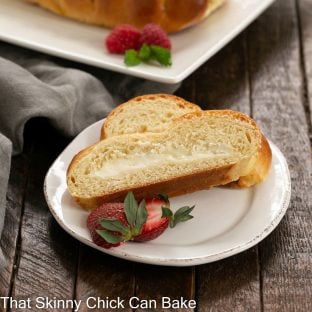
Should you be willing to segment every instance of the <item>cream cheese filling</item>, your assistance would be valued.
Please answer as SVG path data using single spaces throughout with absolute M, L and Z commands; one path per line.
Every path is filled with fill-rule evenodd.
M 213 158 L 226 157 L 232 157 L 237 154 L 227 145 L 223 145 L 216 148 L 210 149 L 207 151 L 201 151 L 173 150 L 164 152 L 157 154 L 153 153 L 149 154 L 136 154 L 120 159 L 110 160 L 106 162 L 104 166 L 100 169 L 93 172 L 93 176 L 94 175 L 103 179 L 106 178 L 111 178 L 117 176 L 121 174 L 129 174 L 135 171 L 147 168 L 147 167 L 151 168 L 159 166 L 165 163 L 167 164 L 169 163 L 173 164 L 187 162 L 203 160 L 208 160 Z

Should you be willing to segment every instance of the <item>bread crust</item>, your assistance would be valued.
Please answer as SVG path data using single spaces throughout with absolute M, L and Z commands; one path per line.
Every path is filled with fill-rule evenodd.
M 101 129 L 101 140 L 107 138 L 108 136 L 108 130 L 110 127 L 112 120 L 119 114 L 127 107 L 133 105 L 135 105 L 140 102 L 144 102 L 146 100 L 155 100 L 155 102 L 159 99 L 167 99 L 173 102 L 178 106 L 182 107 L 183 108 L 187 108 L 191 111 L 201 111 L 200 107 L 195 104 L 185 100 L 180 97 L 173 95 L 168 94 L 164 94 L 158 93 L 160 94 L 150 94 L 146 95 L 138 96 L 118 106 L 113 110 L 110 113 L 107 117 Z
M 171 196 L 175 196 L 200 190 L 207 189 L 214 186 L 227 185 L 238 187 L 249 187 L 264 180 L 267 176 L 270 168 L 272 155 L 270 147 L 266 139 L 260 131 L 255 121 L 242 113 L 226 110 L 227 114 L 232 116 L 237 119 L 240 119 L 250 124 L 257 130 L 257 134 L 261 143 L 259 144 L 258 151 L 253 157 L 241 161 L 233 165 L 220 166 L 209 170 L 196 171 L 191 174 L 159 181 L 151 184 L 142 185 L 137 187 L 116 191 L 109 193 L 101 194 L 91 197 L 83 197 L 73 196 L 77 203 L 84 208 L 88 209 L 92 209 L 98 206 L 104 202 L 117 202 L 123 200 L 128 191 L 132 191 L 138 199 L 164 192 Z M 74 157 L 68 169 L 67 175 L 67 179 L 70 179 L 70 174 L 72 166 L 93 149 L 93 145 L 83 150 Z M 178 119 L 191 119 L 203 116 L 206 111 L 200 111 L 187 114 Z M 225 111 L 213 110 L 208 114 L 217 115 L 222 115 Z
M 144 0 L 66 0 L 27 0 L 60 15 L 72 18 L 83 22 L 108 27 L 113 27 L 119 24 L 130 24 L 135 26 L 141 28 L 146 24 L 151 22 L 159 24 L 166 32 L 175 32 L 198 23 L 223 3 L 225 0 Z
M 190 193 L 201 190 L 208 189 L 214 186 L 218 186 L 227 184 L 234 179 L 230 176 L 231 169 L 236 166 L 229 165 L 229 166 L 217 168 L 207 171 L 203 171 L 181 177 L 177 177 L 173 179 L 162 181 L 155 183 L 112 193 L 90 198 L 76 197 L 74 196 L 75 201 L 82 207 L 89 210 L 93 209 L 105 202 L 122 202 L 129 191 L 133 192 L 137 200 L 141 200 L 141 199 L 154 196 L 161 193 L 166 193 L 170 197 L 178 196 L 184 194 Z
M 254 165 L 252 169 L 248 174 L 248 175 L 240 177 L 240 179 L 232 184 L 231 186 L 242 188 L 247 187 L 249 187 L 262 181 L 268 176 L 269 170 L 271 166 L 272 158 L 272 152 L 268 142 L 264 135 L 262 133 L 261 141 L 261 145 L 259 148 L 257 157 Z

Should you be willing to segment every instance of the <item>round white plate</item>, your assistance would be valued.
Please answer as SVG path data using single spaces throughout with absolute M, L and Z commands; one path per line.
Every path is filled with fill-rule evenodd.
M 157 239 L 144 243 L 136 243 L 130 242 L 116 248 L 106 249 L 99 247 L 93 243 L 86 227 L 86 220 L 88 212 L 78 206 L 72 199 L 67 190 L 66 183 L 66 170 L 73 156 L 82 149 L 98 141 L 102 120 L 90 126 L 77 136 L 60 155 L 55 161 L 47 173 L 44 185 L 45 194 L 48 205 L 53 215 L 62 228 L 78 240 L 105 253 L 118 257 L 134 261 L 159 265 L 183 266 L 196 265 L 219 260 L 243 251 L 253 246 L 265 238 L 279 223 L 286 211 L 289 204 L 291 188 L 288 167 L 285 159 L 281 152 L 274 144 L 270 143 L 273 155 L 272 166 L 268 178 L 262 183 L 254 187 L 246 189 L 215 188 L 177 197 L 170 199 L 173 209 L 186 205 L 197 205 L 193 211 L 194 218 L 186 223 L 180 224 L 174 229 L 169 229 Z

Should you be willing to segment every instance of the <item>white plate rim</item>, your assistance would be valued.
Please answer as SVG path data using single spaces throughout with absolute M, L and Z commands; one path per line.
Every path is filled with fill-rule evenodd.
M 291 180 L 286 159 L 282 153 L 276 145 L 270 141 L 269 141 L 272 151 L 277 157 L 283 170 L 284 181 L 286 186 L 284 190 L 279 211 L 272 221 L 257 235 L 240 245 L 225 250 L 221 252 L 192 258 L 180 258 L 168 259 L 143 256 L 128 253 L 118 249 L 119 248 L 105 249 L 96 245 L 91 241 L 73 231 L 72 229 L 68 228 L 61 218 L 57 214 L 49 198 L 48 191 L 47 193 L 49 175 L 54 165 L 68 147 L 75 142 L 75 141 L 78 136 L 71 141 L 59 155 L 52 164 L 48 170 L 44 180 L 43 188 L 46 201 L 50 211 L 57 222 L 66 232 L 81 242 L 88 246 L 98 250 L 106 254 L 120 258 L 137 262 L 165 266 L 188 266 L 199 265 L 220 260 L 242 252 L 256 245 L 268 236 L 278 225 L 287 211 L 290 202 L 291 194 Z M 81 134 L 88 130 L 96 124 L 104 121 L 104 119 L 91 125 L 82 131 Z

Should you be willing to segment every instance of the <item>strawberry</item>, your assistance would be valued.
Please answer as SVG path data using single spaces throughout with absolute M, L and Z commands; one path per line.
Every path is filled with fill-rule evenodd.
M 134 237 L 134 241 L 145 241 L 152 240 L 156 238 L 164 232 L 167 228 L 169 224 L 169 217 L 163 217 L 162 207 L 168 207 L 170 202 L 160 196 L 156 198 L 147 199 L 146 202 L 147 216 L 147 220 L 143 227 L 141 232 L 138 236 Z
M 170 50 L 171 48 L 171 43 L 169 38 L 167 34 L 159 25 L 152 23 L 148 24 L 147 24 L 143 27 L 140 39 L 140 46 L 144 44 L 149 45 L 156 45 Z
M 167 195 L 160 195 L 157 197 L 143 200 L 138 204 L 132 192 L 127 194 L 124 203 L 110 203 L 104 204 L 92 211 L 88 217 L 87 222 L 87 226 L 90 232 L 93 242 L 101 247 L 108 248 L 119 246 L 123 242 L 131 240 L 143 242 L 154 239 L 163 233 L 167 229 L 169 224 L 173 227 L 180 222 L 186 221 L 194 217 L 189 214 L 195 207 L 181 207 L 174 215 L 169 207 L 169 201 Z
M 127 225 L 128 223 L 125 216 L 124 211 L 124 203 L 107 203 L 98 207 L 92 211 L 89 215 L 87 219 L 87 228 L 89 229 L 93 242 L 98 245 L 105 248 L 115 247 L 120 245 L 120 241 L 114 244 L 107 243 L 97 232 L 97 230 L 101 230 L 102 226 L 100 225 L 99 220 L 104 219 L 115 219 L 120 220 L 122 224 Z
M 131 49 L 135 49 L 135 50 L 140 48 L 140 40 L 141 32 L 137 29 L 131 25 L 123 24 L 116 26 L 108 36 L 105 43 L 107 48 L 110 53 L 123 54 L 126 50 Z

